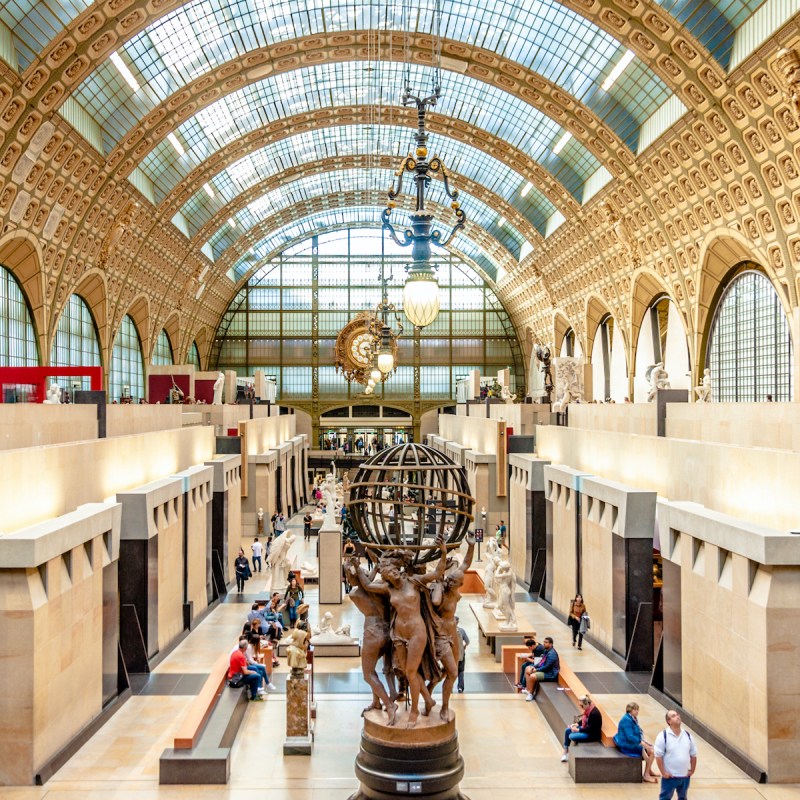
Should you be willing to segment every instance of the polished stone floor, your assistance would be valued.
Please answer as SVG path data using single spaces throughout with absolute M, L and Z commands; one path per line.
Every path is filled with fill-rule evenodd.
M 230 785 L 213 787 L 159 787 L 158 759 L 218 654 L 232 648 L 251 600 L 269 590 L 269 573 L 261 573 L 248 582 L 246 595 L 220 605 L 159 665 L 149 679 L 137 678 L 136 695 L 43 787 L 0 789 L 0 800 L 162 800 L 169 797 L 202 800 L 345 800 L 357 786 L 353 771 L 361 729 L 360 712 L 368 698 L 357 658 L 317 659 L 315 667 L 318 710 L 313 755 L 286 757 L 282 755 L 286 708 L 283 689 L 287 667 L 282 663 L 274 677 L 281 690 L 262 703 L 249 705 L 233 751 Z M 574 785 L 560 760 L 560 745 L 535 706 L 513 692 L 499 666 L 480 643 L 476 623 L 467 605 L 478 598 L 465 596 L 460 612 L 461 621 L 472 641 L 467 651 L 466 692 L 453 698 L 466 774 L 460 788 L 472 800 L 517 800 L 529 796 L 577 800 L 634 800 L 658 797 L 656 785 Z M 621 715 L 628 700 L 635 699 L 641 706 L 641 721 L 651 740 L 662 727 L 664 708 L 648 696 L 639 676 L 627 676 L 586 643 L 581 653 L 569 647 L 568 629 L 535 603 L 526 608 L 526 615 L 536 626 L 539 636 L 552 635 L 563 656 L 611 715 Z M 757 785 L 698 736 L 699 762 L 689 797 L 697 800 L 800 800 L 800 786 Z M 350 622 L 355 633 L 361 629 L 361 617 L 345 597 L 342 606 L 318 606 L 316 587 L 308 587 L 312 625 L 329 609 L 339 624 Z M 295 544 L 296 563 L 315 560 L 315 542 L 303 543 L 301 534 Z

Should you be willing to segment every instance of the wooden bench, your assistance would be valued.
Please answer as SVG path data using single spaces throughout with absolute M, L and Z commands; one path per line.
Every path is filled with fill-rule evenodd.
M 159 761 L 159 783 L 175 785 L 208 784 L 227 784 L 230 773 L 230 753 L 247 706 L 248 688 L 232 689 L 227 687 L 227 675 L 231 656 L 223 654 L 215 661 L 208 678 L 198 694 L 194 699 L 173 738 L 173 747 L 164 750 Z M 271 673 L 271 648 L 261 648 L 270 661 L 267 669 Z
M 600 706 L 595 703 L 602 716 L 603 722 L 600 742 L 572 744 L 569 749 L 569 772 L 575 783 L 640 783 L 642 779 L 642 760 L 622 755 L 615 747 L 613 737 L 616 733 L 616 723 Z M 561 659 L 560 670 L 557 682 L 543 682 L 537 695 L 536 704 L 562 744 L 565 729 L 573 722 L 576 715 L 582 712 L 579 701 L 582 696 L 590 693 L 568 665 Z

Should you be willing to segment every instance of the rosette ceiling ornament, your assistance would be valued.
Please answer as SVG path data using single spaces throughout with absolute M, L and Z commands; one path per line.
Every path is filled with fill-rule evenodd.
M 437 154 L 430 159 L 427 145 L 428 135 L 425 129 L 425 115 L 429 107 L 434 107 L 441 96 L 441 3 L 437 0 L 434 17 L 434 70 L 431 93 L 424 97 L 415 94 L 410 85 L 410 61 L 405 64 L 405 87 L 401 100 L 403 106 L 416 105 L 418 126 L 414 136 L 415 146 L 414 154 L 407 155 L 394 175 L 398 178 L 389 188 L 387 205 L 381 216 L 383 229 L 387 231 L 394 242 L 403 247 L 412 246 L 412 263 L 408 266 L 403 298 L 403 312 L 415 327 L 422 328 L 432 323 L 438 314 L 440 306 L 438 280 L 431 262 L 431 244 L 446 247 L 466 222 L 466 215 L 460 206 L 458 190 L 450 186 L 448 169 Z M 425 195 L 434 175 L 440 175 L 456 218 L 455 224 L 446 236 L 433 228 L 434 216 L 425 209 Z M 398 197 L 402 192 L 405 173 L 411 173 L 415 189 L 415 210 L 409 213 L 410 225 L 399 236 L 390 219 Z

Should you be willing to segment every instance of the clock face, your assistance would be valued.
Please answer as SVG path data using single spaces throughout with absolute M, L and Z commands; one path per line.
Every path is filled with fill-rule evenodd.
M 371 349 L 373 341 L 372 335 L 366 332 L 360 332 L 351 338 L 349 345 L 349 350 L 352 360 L 361 366 L 369 366 L 371 362 Z

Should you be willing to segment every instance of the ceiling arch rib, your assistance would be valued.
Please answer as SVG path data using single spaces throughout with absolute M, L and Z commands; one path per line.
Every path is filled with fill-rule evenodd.
M 244 208 L 235 213 L 214 232 L 208 241 L 216 261 L 238 238 L 263 220 L 287 207 L 320 195 L 373 191 L 385 198 L 385 187 L 391 183 L 394 174 L 392 169 L 356 169 L 352 168 L 304 175 L 283 186 L 275 188 L 255 199 Z M 469 208 L 468 220 L 498 242 L 513 258 L 515 262 L 519 260 L 520 248 L 526 237 L 506 222 L 499 224 L 497 211 L 477 198 L 471 197 L 463 205 Z M 440 180 L 431 183 L 425 207 L 442 209 L 437 217 L 438 227 L 444 235 L 456 221 L 454 213 L 448 213 L 449 199 Z M 404 215 L 396 214 L 393 219 L 396 227 L 406 227 L 409 223 Z M 414 199 L 407 193 L 411 187 L 406 184 L 403 197 L 409 206 Z
M 219 65 L 198 77 L 149 111 L 148 98 L 135 93 L 130 99 L 129 107 L 134 108 L 138 102 L 136 127 L 129 131 L 109 155 L 109 162 L 120 175 L 126 176 L 136 160 L 146 152 L 148 144 L 154 140 L 154 130 L 171 131 L 190 114 L 218 99 L 221 95 L 267 74 L 278 74 L 309 63 L 358 61 L 374 57 L 367 42 L 371 41 L 369 32 L 357 32 L 349 36 L 353 41 L 345 47 L 341 35 L 314 36 L 287 43 L 281 47 L 263 48 Z M 622 174 L 634 165 L 634 155 L 618 136 L 586 106 L 553 83 L 489 51 L 445 41 L 442 48 L 453 51 L 447 65 L 467 76 L 510 93 L 562 124 L 615 174 Z M 409 35 L 412 59 L 427 66 L 431 55 L 418 47 L 430 41 L 420 36 Z M 396 46 L 381 53 L 384 58 L 401 58 L 404 52 Z M 276 56 L 273 51 L 291 49 L 292 55 Z
M 640 125 L 669 97 L 670 90 L 646 63 L 636 58 L 608 91 L 600 87 L 627 49 L 614 37 L 585 16 L 557 2 L 488 4 L 465 0 L 449 0 L 442 21 L 442 36 L 467 45 L 476 44 L 550 80 L 594 111 L 634 150 Z M 242 0 L 233 8 L 219 0 L 194 0 L 153 22 L 121 47 L 137 79 L 162 101 L 219 64 L 263 47 L 274 46 L 300 37 L 388 28 L 385 39 L 404 28 L 400 7 L 388 10 L 375 3 L 354 4 L 351 13 L 342 13 L 340 4 L 318 3 L 312 14 L 294 0 L 265 7 L 256 0 Z M 82 98 L 86 103 L 88 83 L 92 87 L 96 110 L 121 108 L 126 94 L 115 68 L 105 64 L 84 82 Z M 432 23 L 430 11 L 423 9 L 412 17 L 415 34 L 427 35 Z
M 227 94 L 194 114 L 173 131 L 161 128 L 160 140 L 140 159 L 139 168 L 156 186 L 156 202 L 161 202 L 169 191 L 195 167 L 215 152 L 247 133 L 289 116 L 311 113 L 320 108 L 343 106 L 353 103 L 371 104 L 372 100 L 366 81 L 369 62 L 343 62 L 305 67 L 257 81 Z M 448 86 L 446 96 L 437 103 L 437 113 L 453 121 L 479 129 L 517 149 L 542 166 L 580 203 L 586 180 L 600 168 L 600 162 L 586 147 L 573 138 L 565 141 L 566 130 L 558 123 L 507 92 L 470 79 L 462 81 L 458 87 Z M 392 123 L 394 112 L 387 89 L 381 121 Z M 403 65 L 394 62 L 387 80 L 399 85 Z
M 264 180 L 260 180 L 232 197 L 230 201 L 222 205 L 221 195 L 214 196 L 221 201 L 215 206 L 216 211 L 192 238 L 192 248 L 196 250 L 205 244 L 217 230 L 233 217 L 271 191 L 288 185 L 299 178 L 309 175 L 335 172 L 349 169 L 393 171 L 397 164 L 397 159 L 385 156 L 377 158 L 361 154 L 356 156 L 323 158 L 282 169 Z M 462 194 L 462 206 L 466 211 L 468 218 L 472 218 L 469 198 L 474 197 L 495 212 L 487 231 L 495 233 L 506 226 L 499 226 L 498 215 L 508 222 L 511 231 L 518 231 L 520 242 L 525 239 L 538 243 L 541 239 L 536 229 L 511 206 L 496 194 L 458 174 L 452 174 L 452 182 Z M 198 200 L 209 199 L 205 192 L 201 191 L 197 196 Z M 442 221 L 438 227 L 446 227 L 446 221 Z
M 359 191 L 342 191 L 332 195 L 317 195 L 280 210 L 258 223 L 229 246 L 214 266 L 214 272 L 219 276 L 230 273 L 235 281 L 249 268 L 253 261 L 262 257 L 265 252 L 281 245 L 281 236 L 286 240 L 295 236 L 291 231 L 292 225 L 299 225 L 304 218 L 318 212 L 353 207 L 372 207 L 376 224 L 380 222 L 380 212 L 385 202 L 384 193 L 371 190 Z M 453 249 L 464 253 L 484 270 L 490 280 L 496 281 L 499 275 L 512 269 L 515 262 L 509 252 L 485 231 L 469 221 L 463 230 L 457 234 L 453 241 Z M 398 209 L 412 210 L 413 206 L 407 196 L 398 198 Z M 430 208 L 440 218 L 447 213 L 447 209 L 431 203 Z
M 294 135 L 321 129 L 355 125 L 370 125 L 374 119 L 374 111 L 368 106 L 323 109 L 283 119 L 242 136 L 239 141 L 229 143 L 192 170 L 186 178 L 178 183 L 157 209 L 157 215 L 161 218 L 171 219 L 190 198 L 224 169 L 257 152 L 263 147 Z M 517 173 L 521 182 L 529 181 L 532 185 L 529 202 L 534 203 L 540 191 L 554 208 L 560 211 L 567 217 L 574 217 L 580 208 L 574 198 L 544 170 L 525 154 L 481 130 L 457 122 L 453 123 L 442 116 L 428 112 L 427 129 L 433 134 L 448 138 L 448 144 L 440 153 L 449 167 L 449 141 L 462 142 L 473 147 L 475 151 L 488 154 Z M 411 127 L 416 127 L 416 110 L 402 109 L 394 113 L 395 121 Z M 524 209 L 526 205 L 518 200 L 516 206 Z
M 216 173 L 181 206 L 180 212 L 187 221 L 190 236 L 194 237 L 213 217 L 255 185 L 267 179 L 286 176 L 288 170 L 309 170 L 314 161 L 332 159 L 340 162 L 342 168 L 351 168 L 357 159 L 362 167 L 370 168 L 374 162 L 383 161 L 382 168 L 397 169 L 408 149 L 407 129 L 396 126 L 341 126 L 333 128 L 319 128 L 280 140 L 244 157 Z M 451 185 L 471 196 L 479 189 L 484 196 L 491 196 L 493 203 L 501 203 L 525 220 L 539 234 L 544 234 L 547 219 L 556 209 L 540 192 L 531 189 L 524 198 L 519 195 L 526 179 L 506 164 L 469 145 L 434 134 L 429 139 L 429 151 L 443 158 L 451 175 Z M 388 189 L 391 179 L 380 186 Z M 412 185 L 406 181 L 406 190 Z

